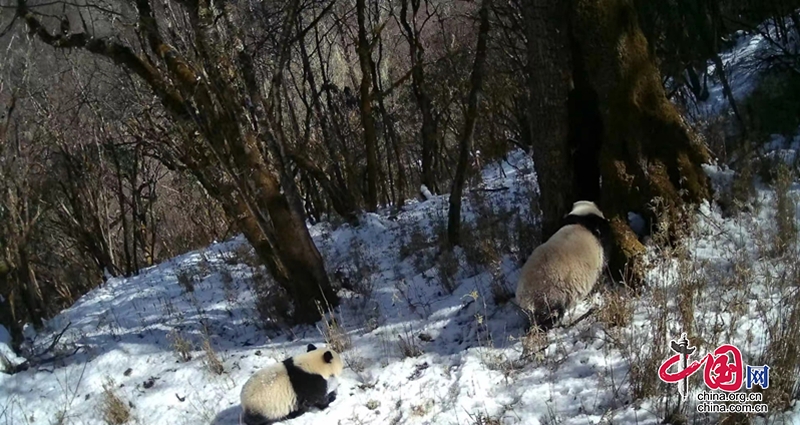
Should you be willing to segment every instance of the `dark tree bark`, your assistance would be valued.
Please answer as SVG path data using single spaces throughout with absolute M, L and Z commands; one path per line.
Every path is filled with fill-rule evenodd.
M 639 282 L 639 260 L 644 248 L 627 224 L 627 211 L 635 211 L 654 221 L 655 216 L 647 206 L 658 197 L 669 213 L 666 218 L 673 224 L 678 217 L 678 208 L 685 203 L 696 203 L 708 197 L 710 188 L 701 165 L 709 159 L 708 153 L 691 132 L 665 94 L 655 59 L 650 53 L 647 42 L 639 26 L 634 8 L 629 0 L 573 0 L 571 27 L 584 67 L 586 81 L 597 94 L 604 127 L 600 163 L 603 196 L 599 204 L 612 224 L 615 242 L 609 265 L 612 275 L 634 284 Z
M 367 158 L 367 187 L 366 210 L 373 212 L 377 210 L 378 198 L 378 172 L 377 137 L 372 108 L 372 98 L 371 94 L 372 84 L 372 61 L 371 57 L 373 42 L 367 35 L 367 10 L 365 0 L 357 0 L 356 5 L 358 28 L 358 40 L 357 49 L 361 74 L 360 89 L 360 110 L 363 129 L 363 134 Z
M 482 89 L 487 51 L 487 45 L 490 25 L 489 16 L 490 0 L 483 0 L 479 12 L 479 28 L 476 52 L 470 79 L 470 91 L 468 96 L 464 127 L 459 146 L 459 154 L 455 177 L 453 181 L 449 200 L 448 223 L 448 241 L 451 246 L 456 246 L 460 243 L 461 208 L 463 188 L 471 150 L 474 131 L 478 115 L 478 104 Z
M 527 42 L 527 71 L 529 98 L 527 120 L 540 193 L 540 202 L 542 214 L 541 240 L 545 240 L 556 231 L 562 216 L 573 200 L 572 173 L 570 154 L 566 141 L 568 116 L 567 103 L 570 80 L 570 69 L 569 40 L 565 25 L 569 4 L 562 0 L 525 0 L 524 7 Z

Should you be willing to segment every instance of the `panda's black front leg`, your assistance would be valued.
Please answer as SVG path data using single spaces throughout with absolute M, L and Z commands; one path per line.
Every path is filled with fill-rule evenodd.
M 325 396 L 321 402 L 316 405 L 320 409 L 324 409 L 328 407 L 333 401 L 335 401 L 337 395 L 335 390 Z

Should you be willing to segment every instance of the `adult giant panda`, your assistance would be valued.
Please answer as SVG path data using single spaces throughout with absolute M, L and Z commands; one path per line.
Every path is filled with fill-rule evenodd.
M 568 308 L 591 291 L 601 275 L 607 261 L 610 226 L 598 207 L 592 201 L 579 201 L 574 203 L 571 212 L 565 217 L 559 230 L 544 243 L 537 247 L 523 266 L 518 282 L 515 296 L 517 305 L 529 315 L 535 325 L 547 329 L 559 322 Z
M 313 407 L 323 409 L 336 399 L 337 379 L 343 371 L 343 363 L 338 353 L 329 349 L 320 349 L 309 343 L 306 353 L 288 358 L 280 363 L 266 367 L 256 372 L 244 385 L 241 392 L 241 405 L 243 410 L 241 422 L 247 425 L 265 425 L 277 421 L 296 417 Z

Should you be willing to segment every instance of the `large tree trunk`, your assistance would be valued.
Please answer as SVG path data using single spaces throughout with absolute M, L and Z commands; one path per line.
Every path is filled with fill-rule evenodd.
M 463 188 L 470 154 L 475 125 L 477 120 L 479 99 L 481 94 L 487 53 L 487 43 L 489 28 L 489 16 L 490 0 L 483 0 L 479 13 L 480 21 L 476 52 L 470 80 L 470 91 L 468 97 L 464 128 L 460 141 L 458 162 L 449 199 L 448 224 L 448 241 L 451 246 L 460 245 L 461 204 Z
M 647 42 L 639 26 L 633 6 L 629 0 L 573 0 L 570 25 L 575 44 L 575 52 L 581 56 L 585 75 L 581 76 L 596 93 L 603 122 L 603 145 L 600 151 L 600 165 L 603 195 L 600 204 L 607 218 L 611 219 L 615 242 L 609 265 L 612 275 L 618 278 L 624 277 L 634 284 L 638 281 L 638 260 L 644 249 L 628 226 L 626 214 L 630 211 L 639 212 L 651 220 L 655 218 L 648 206 L 655 198 L 660 198 L 669 213 L 665 219 L 673 220 L 677 218 L 678 209 L 684 202 L 695 203 L 709 196 L 709 185 L 700 165 L 709 159 L 707 151 L 695 138 L 665 94 L 655 59 L 649 52 Z
M 572 203 L 572 173 L 568 148 L 565 142 L 567 135 L 567 100 L 570 76 L 570 59 L 568 53 L 568 35 L 563 25 L 567 17 L 568 4 L 562 0 L 526 0 L 524 9 L 527 39 L 527 74 L 530 97 L 527 120 L 540 194 L 540 204 L 542 209 L 541 240 L 545 240 L 556 231 L 562 216 Z

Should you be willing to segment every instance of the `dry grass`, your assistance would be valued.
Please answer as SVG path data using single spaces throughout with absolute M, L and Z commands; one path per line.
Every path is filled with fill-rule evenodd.
M 543 350 L 550 344 L 547 333 L 537 326 L 531 326 L 526 333 L 520 338 L 522 343 L 522 352 L 519 360 L 517 366 L 520 367 L 527 363 L 535 360 L 540 362 L 544 360 Z
M 793 197 L 789 191 L 793 182 L 794 174 L 790 168 L 782 161 L 777 167 L 774 185 L 775 195 L 775 204 L 776 234 L 773 245 L 775 255 L 779 256 L 791 251 L 795 247 L 797 238 L 797 223 L 796 214 L 797 200 Z
M 110 378 L 106 378 L 106 380 L 103 384 L 103 389 L 102 398 L 99 406 L 104 422 L 109 425 L 121 425 L 127 423 L 132 420 L 132 415 L 129 403 L 126 403 L 120 396 L 116 394 L 114 381 Z
M 627 327 L 632 323 L 634 308 L 631 295 L 627 289 L 623 288 L 614 288 L 612 289 L 604 289 L 602 292 L 604 301 L 603 306 L 597 313 L 597 319 L 608 328 L 621 327 Z
M 467 413 L 469 420 L 469 425 L 502 425 L 500 418 L 490 416 L 486 413 L 482 412 L 475 413 Z
M 404 358 L 417 357 L 424 353 L 418 341 L 415 337 L 411 328 L 406 328 L 402 333 L 398 334 L 398 339 L 397 344 L 402 357 Z
M 340 353 L 344 352 L 352 347 L 352 341 L 350 335 L 343 327 L 332 310 L 326 315 L 321 306 L 318 302 L 318 308 L 323 319 L 323 328 L 317 328 L 325 340 L 327 346 Z
M 435 405 L 435 401 L 431 399 L 425 399 L 422 403 L 413 405 L 411 407 L 411 414 L 414 416 L 421 417 L 426 416 Z
M 666 219 L 653 235 L 654 246 L 661 246 L 649 255 L 649 276 L 654 278 L 638 299 L 624 291 L 603 291 L 604 305 L 597 315 L 610 348 L 624 356 L 628 369 L 624 383 L 614 380 L 615 391 L 632 401 L 655 400 L 666 423 L 749 423 L 751 418 L 745 415 L 707 415 L 696 413 L 693 402 L 682 403 L 674 386 L 664 384 L 658 379 L 657 369 L 672 353 L 668 347 L 669 341 L 686 331 L 691 344 L 698 348 L 694 360 L 724 344 L 733 344 L 741 349 L 746 365 L 768 365 L 775 374 L 770 373 L 770 387 L 762 393 L 769 410 L 768 418 L 789 407 L 790 401 L 800 396 L 800 291 L 800 260 L 798 256 L 796 202 L 791 196 L 792 172 L 778 167 L 774 170 L 773 193 L 775 221 L 766 222 L 748 213 L 725 218 L 735 224 L 705 221 L 703 227 L 691 225 L 686 211 L 667 211 L 664 205 L 655 204 L 657 216 Z M 751 205 L 749 186 L 741 182 L 742 197 L 737 206 Z M 709 259 L 696 257 L 710 249 L 717 253 Z M 633 314 L 641 325 L 633 326 Z
M 184 337 L 178 329 L 172 329 L 166 337 L 170 340 L 171 347 L 178 357 L 181 362 L 189 362 L 192 358 L 192 352 L 194 348 L 190 340 Z
M 210 338 L 207 334 L 205 334 L 202 343 L 202 348 L 205 354 L 205 364 L 208 370 L 214 374 L 221 375 L 224 371 L 224 365 L 222 361 L 217 353 L 214 349 L 211 343 Z
M 783 410 L 791 408 L 792 400 L 800 398 L 800 290 L 796 287 L 788 292 L 786 297 L 779 302 L 783 305 L 776 306 L 776 310 L 780 311 L 769 326 L 769 343 L 755 364 L 761 364 L 770 365 L 771 371 L 780 371 L 776 373 L 770 373 L 769 388 L 763 392 L 764 402 L 769 405 L 770 409 Z M 800 263 L 795 257 L 792 272 L 786 279 L 796 283 L 800 277 Z

